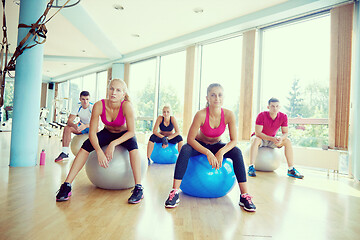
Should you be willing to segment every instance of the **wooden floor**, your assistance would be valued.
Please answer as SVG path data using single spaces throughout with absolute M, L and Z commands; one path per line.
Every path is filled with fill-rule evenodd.
M 359 239 L 360 201 L 360 185 L 347 177 L 314 170 L 298 168 L 305 176 L 304 180 L 293 179 L 286 176 L 286 169 L 284 165 L 275 172 L 268 173 L 258 172 L 258 177 L 248 179 L 250 193 L 254 196 L 253 200 L 257 207 L 257 213 L 247 213 L 238 206 L 239 190 L 235 187 L 227 196 L 216 199 L 206 199 L 196 198 L 181 194 L 181 203 L 176 209 L 164 209 L 164 203 L 171 187 L 174 165 L 151 165 L 143 180 L 145 199 L 138 205 L 130 205 L 126 202 L 131 190 L 103 190 L 95 187 L 88 179 L 83 169 L 73 184 L 73 195 L 69 201 L 60 203 L 55 202 L 56 192 L 64 179 L 73 160 L 57 164 L 52 160 L 58 155 L 61 148 L 59 138 L 40 137 L 38 149 L 45 148 L 47 154 L 46 165 L 26 168 L 9 168 L 10 133 L 2 132 L 0 136 L 0 239 L 162 239 L 317 239 Z

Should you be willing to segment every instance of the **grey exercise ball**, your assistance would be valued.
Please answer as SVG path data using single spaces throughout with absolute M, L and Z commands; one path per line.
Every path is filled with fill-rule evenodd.
M 82 146 L 83 143 L 89 138 L 89 134 L 79 134 L 81 135 L 77 135 L 72 138 L 70 146 L 72 153 L 76 156 Z
M 256 159 L 255 160 L 255 169 L 261 171 L 273 171 L 277 169 L 280 165 L 282 157 L 280 150 L 267 147 L 260 147 L 258 150 L 258 154 Z
M 133 174 L 130 163 L 129 152 L 125 148 L 120 145 L 115 147 L 113 155 L 113 159 L 109 163 L 109 168 L 104 168 L 100 166 L 97 159 L 97 155 L 96 151 L 93 151 L 89 154 L 86 165 L 86 172 L 89 179 L 93 184 L 100 188 L 107 189 L 126 189 L 134 187 L 135 185 Z M 142 178 L 146 173 L 148 164 L 145 155 L 139 151 L 139 154 L 141 162 L 141 174 Z M 107 146 L 102 147 L 103 151 L 106 150 Z

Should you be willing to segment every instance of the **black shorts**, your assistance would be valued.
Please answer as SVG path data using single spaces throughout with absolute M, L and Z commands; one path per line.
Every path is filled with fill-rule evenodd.
M 124 131 L 119 133 L 112 133 L 106 129 L 104 127 L 104 129 L 97 133 L 97 136 L 100 147 L 106 146 L 107 145 L 114 140 L 119 138 L 127 132 L 128 131 Z M 135 149 L 138 149 L 137 141 L 135 136 L 120 144 L 122 146 L 128 150 L 129 152 Z M 81 148 L 89 152 L 93 151 L 94 149 L 89 139 L 87 139 L 83 144 Z
M 167 141 L 172 144 L 177 144 L 179 142 L 183 141 L 183 137 L 182 139 L 181 135 L 177 135 L 177 136 L 173 138 L 170 140 Z M 162 143 L 162 138 L 160 138 L 154 134 L 152 134 L 149 140 L 149 141 L 158 143 Z

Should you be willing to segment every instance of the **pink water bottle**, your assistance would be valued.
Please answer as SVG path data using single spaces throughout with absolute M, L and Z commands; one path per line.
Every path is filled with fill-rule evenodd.
M 40 155 L 40 165 L 45 165 L 45 160 L 46 156 L 45 149 L 42 149 L 42 151 Z

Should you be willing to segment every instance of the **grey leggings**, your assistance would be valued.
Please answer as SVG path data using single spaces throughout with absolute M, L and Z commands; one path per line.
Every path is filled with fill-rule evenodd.
M 190 156 L 196 156 L 201 154 L 193 148 L 188 144 L 185 144 L 181 149 L 176 164 L 175 168 L 174 179 L 181 180 L 185 174 Z M 234 147 L 234 148 L 227 152 L 224 156 L 224 158 L 230 158 L 233 162 L 233 166 L 236 177 L 239 183 L 246 182 L 246 175 L 245 168 L 241 151 L 238 147 Z M 215 155 L 218 151 L 227 144 L 220 142 L 213 144 L 206 144 L 200 141 L 198 141 L 202 146 L 208 149 Z

